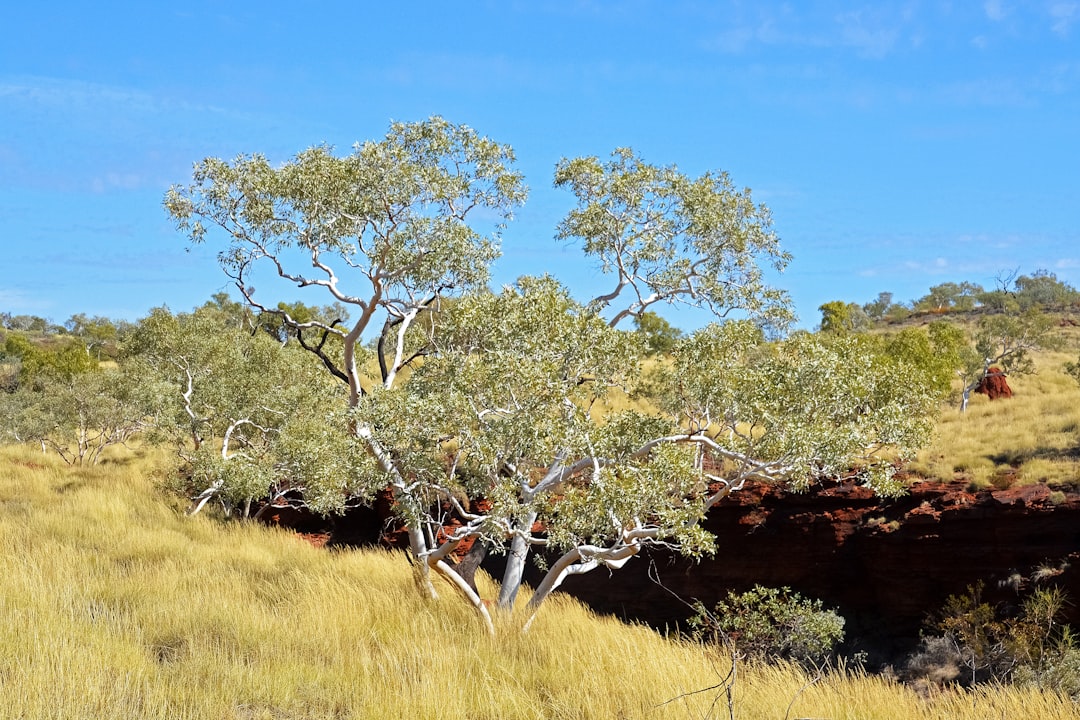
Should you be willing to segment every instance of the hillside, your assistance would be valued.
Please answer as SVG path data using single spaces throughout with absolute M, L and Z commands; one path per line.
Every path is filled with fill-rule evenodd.
M 633 563 L 616 574 L 600 572 L 568 580 L 563 589 L 602 612 L 661 628 L 683 624 L 690 611 L 671 596 L 713 604 L 732 590 L 742 592 L 758 582 L 772 587 L 789 586 L 838 608 L 847 619 L 852 648 L 868 651 L 877 663 L 890 663 L 913 649 L 927 620 L 953 595 L 980 581 L 987 583 L 990 601 L 1015 606 L 1037 572 L 1080 599 L 1080 386 L 1063 370 L 1065 363 L 1076 359 L 1080 334 L 1064 315 L 1057 320 L 1060 348 L 1034 352 L 1034 374 L 1009 376 L 1014 397 L 993 401 L 976 394 L 963 414 L 952 399 L 942 405 L 935 439 L 904 472 L 910 494 L 893 500 L 883 499 L 849 481 L 825 480 L 801 494 L 759 484 L 734 495 L 711 512 L 705 527 L 718 538 L 718 555 L 696 563 L 658 554 Z M 335 524 L 332 542 L 373 542 L 387 518 L 358 511 Z M 978 318 L 979 312 L 946 316 L 952 322 L 970 327 Z M 1063 619 L 1080 628 L 1080 607 L 1074 602 Z M 935 314 L 906 319 L 907 326 L 921 326 L 944 316 Z M 502 572 L 500 557 L 490 555 L 484 565 L 497 578 Z M 665 588 L 652 582 L 658 573 Z
M 377 550 L 331 552 L 314 548 L 292 534 L 254 525 L 184 517 L 153 480 L 154 458 L 120 453 L 98 468 L 70 469 L 30 449 L 0 449 L 0 591 L 1 717 L 38 718 L 134 717 L 272 719 L 402 717 L 445 718 L 694 718 L 726 716 L 723 657 L 708 648 L 660 636 L 646 628 L 597 617 L 564 596 L 551 604 L 527 636 L 504 624 L 495 640 L 486 637 L 468 608 L 449 597 L 434 603 L 419 600 L 403 557 Z M 886 678 L 839 672 L 815 680 L 788 665 L 739 669 L 732 698 L 733 716 L 743 719 L 788 717 L 889 718 L 1080 717 L 1071 702 L 1029 691 L 993 689 L 949 692 L 927 700 Z

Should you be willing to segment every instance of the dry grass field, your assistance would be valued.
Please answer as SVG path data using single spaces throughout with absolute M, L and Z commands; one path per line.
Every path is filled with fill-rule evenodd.
M 69 468 L 31 448 L 0 448 L 0 718 L 164 718 L 177 719 L 452 718 L 456 719 L 773 718 L 889 719 L 1080 718 L 1080 710 L 1066 699 L 1017 689 L 956 690 L 926 699 L 886 678 L 836 671 L 815 681 L 792 665 L 738 667 L 731 716 L 720 689 L 685 695 L 718 685 L 729 668 L 723 656 L 708 648 L 594 615 L 568 597 L 555 597 L 527 636 L 516 631 L 517 617 L 502 618 L 496 639 L 486 636 L 471 611 L 448 592 L 438 602 L 423 601 L 416 592 L 405 557 L 381 551 L 330 551 L 317 549 L 286 532 L 204 516 L 190 518 L 161 490 L 155 455 L 121 451 L 97 468 Z
M 974 395 L 966 413 L 959 413 L 958 402 L 943 405 L 934 441 L 921 454 L 911 470 L 928 478 L 944 480 L 966 479 L 976 488 L 991 486 L 1005 487 L 1014 484 L 1046 483 L 1052 486 L 1080 487 L 1080 383 L 1063 371 L 1066 362 L 1075 362 L 1080 351 L 1080 333 L 1077 328 L 1070 327 L 1059 330 L 1063 347 L 1052 351 L 1038 351 L 1033 354 L 1036 373 L 1010 376 L 1008 382 L 1014 394 L 1012 398 L 992 401 L 981 395 Z

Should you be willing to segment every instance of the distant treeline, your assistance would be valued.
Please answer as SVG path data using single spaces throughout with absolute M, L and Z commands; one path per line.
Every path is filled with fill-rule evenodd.
M 822 330 L 855 330 L 866 329 L 876 324 L 901 322 L 914 315 L 969 312 L 981 309 L 1008 312 L 1025 312 L 1032 309 L 1059 310 L 1080 305 L 1080 293 L 1068 283 L 1058 279 L 1055 274 L 1046 270 L 1039 270 L 1030 275 L 1019 275 L 1017 271 L 999 276 L 996 287 L 988 290 L 978 283 L 968 282 L 947 282 L 931 287 L 924 297 L 905 302 L 895 302 L 893 292 L 881 292 L 875 300 L 863 304 L 832 301 L 820 306 Z

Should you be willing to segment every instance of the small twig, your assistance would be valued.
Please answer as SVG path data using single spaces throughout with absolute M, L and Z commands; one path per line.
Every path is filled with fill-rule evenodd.
M 734 720 L 734 689 L 737 677 L 737 664 L 742 655 L 732 647 L 730 669 L 720 682 L 710 687 L 683 693 L 654 707 L 661 707 L 677 700 L 712 691 L 722 688 L 727 701 L 729 720 Z M 651 560 L 648 573 L 649 579 L 691 610 L 698 611 L 703 605 L 696 606 L 686 601 L 660 581 L 655 562 Z M 713 699 L 705 718 L 710 717 L 721 697 L 718 693 Z M 719 673 L 714 666 L 714 672 Z

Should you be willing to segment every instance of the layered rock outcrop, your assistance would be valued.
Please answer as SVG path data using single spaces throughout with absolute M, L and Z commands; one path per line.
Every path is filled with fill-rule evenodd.
M 837 609 L 848 620 L 847 635 L 861 637 L 878 650 L 911 645 L 929 615 L 941 608 L 948 595 L 962 593 L 977 580 L 986 581 L 988 601 L 1016 604 L 1022 587 L 1038 569 L 1067 590 L 1074 601 L 1067 621 L 1080 628 L 1080 495 L 1056 493 L 1044 485 L 972 492 L 964 480 L 951 483 L 914 483 L 908 496 L 886 501 L 853 482 L 829 482 L 801 495 L 760 485 L 749 488 L 713 509 L 704 524 L 717 538 L 717 555 L 697 563 L 663 555 L 637 558 L 616 574 L 601 570 L 568 579 L 562 587 L 599 611 L 661 627 L 680 623 L 690 612 L 677 598 L 702 601 L 709 607 L 730 591 L 742 591 L 756 584 L 790 587 Z M 662 586 L 649 578 L 657 575 Z
M 1016 604 L 1036 573 L 1067 589 L 1073 601 L 1066 621 L 1080 628 L 1080 494 L 1056 492 L 1044 485 L 971 491 L 967 482 L 913 482 L 908 495 L 888 501 L 851 481 L 828 481 L 802 494 L 771 486 L 753 484 L 712 509 L 704 524 L 717 538 L 717 554 L 698 563 L 661 553 L 638 557 L 616 572 L 598 571 L 568 578 L 560 589 L 578 597 L 598 611 L 662 628 L 680 625 L 692 613 L 685 603 L 698 599 L 710 607 L 732 591 L 740 592 L 756 584 L 776 587 L 787 586 L 838 609 L 847 621 L 847 634 L 884 655 L 911 648 L 929 615 L 940 609 L 949 595 L 962 593 L 979 579 L 986 583 L 985 600 Z M 311 515 L 286 518 L 281 512 L 265 516 L 337 544 L 391 543 L 389 497 L 369 509 L 358 509 L 320 529 Z M 501 573 L 501 557 L 489 554 L 482 565 L 497 578 Z M 535 586 L 539 574 L 526 578 Z

